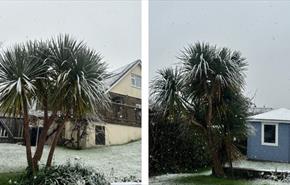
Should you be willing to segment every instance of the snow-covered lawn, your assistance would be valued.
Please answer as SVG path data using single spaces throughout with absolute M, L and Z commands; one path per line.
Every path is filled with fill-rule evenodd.
M 229 180 L 229 181 L 225 179 L 223 184 L 223 180 L 218 178 L 216 180 L 212 177 L 209 175 L 211 175 L 211 171 L 205 171 L 205 172 L 190 174 L 191 173 L 177 174 L 168 174 L 157 176 L 150 178 L 150 185 L 190 185 L 220 185 L 226 185 L 234 183 L 233 185 L 289 185 L 289 182 L 285 182 L 269 180 L 258 179 L 256 180 Z M 191 179 L 189 178 L 194 179 L 194 177 L 198 177 L 197 179 L 200 181 L 196 182 L 193 180 L 189 182 L 184 183 L 180 182 L 180 179 L 187 179 L 185 178 Z M 204 180 L 199 180 L 202 179 Z
M 233 162 L 233 167 L 244 168 L 258 170 L 265 171 L 269 171 L 286 172 L 290 172 L 290 163 L 285 163 L 271 162 L 257 161 L 243 160 L 239 160 L 241 161 L 237 161 Z
M 211 173 L 210 169 L 209 171 L 204 171 L 206 172 L 191 174 L 193 173 L 188 173 L 172 174 L 168 174 L 152 177 L 149 179 L 149 183 L 151 184 L 158 185 L 163 185 L 168 184 L 168 185 L 172 184 L 172 185 L 177 183 L 174 181 L 180 178 L 192 176 L 203 175 L 210 175 Z
M 98 171 L 100 171 L 105 174 L 109 178 L 115 178 L 113 177 L 122 178 L 127 177 L 134 176 L 138 179 L 141 179 L 141 142 L 137 141 L 129 144 L 116 146 L 105 146 L 91 149 L 79 150 L 73 150 L 60 147 L 57 147 L 55 153 L 54 164 L 62 164 L 69 160 L 74 161 L 77 159 L 86 166 L 91 167 Z M 20 145 L 14 144 L 4 144 L 0 143 L 0 173 L 18 171 L 23 170 L 26 166 L 25 147 Z M 49 149 L 47 145 L 44 150 L 44 154 L 41 161 L 42 164 L 45 164 Z

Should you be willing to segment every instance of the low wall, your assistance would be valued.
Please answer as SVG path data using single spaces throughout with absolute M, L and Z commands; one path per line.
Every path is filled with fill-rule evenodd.
M 279 170 L 275 171 L 267 170 L 259 170 L 243 168 L 239 168 L 235 167 L 232 169 L 228 167 L 224 167 L 224 171 L 226 175 L 230 177 L 231 176 L 235 178 L 248 179 L 264 179 L 279 180 L 283 180 L 288 178 L 286 177 L 290 177 L 290 171 L 283 171 Z

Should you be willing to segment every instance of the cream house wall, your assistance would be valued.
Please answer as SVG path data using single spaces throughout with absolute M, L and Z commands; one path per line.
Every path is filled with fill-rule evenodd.
M 105 139 L 106 145 L 114 145 L 125 144 L 129 142 L 141 139 L 141 129 L 140 127 L 136 127 L 121 125 L 105 123 L 96 123 L 96 122 L 92 124 L 92 127 L 96 126 L 94 125 L 104 126 L 105 128 Z M 89 128 L 88 128 L 87 132 L 92 132 L 88 134 L 85 141 L 85 147 L 91 147 L 95 146 L 95 135 L 94 128 Z
M 89 148 L 96 146 L 95 141 L 95 125 L 98 125 L 95 123 L 90 123 L 87 128 L 87 135 L 86 135 L 84 143 L 82 143 L 84 147 Z
M 122 125 L 112 124 L 106 124 L 106 145 L 113 145 L 124 144 L 133 141 L 141 139 L 141 128 L 139 127 L 126 126 Z
M 141 88 L 137 88 L 132 86 L 131 81 L 131 75 L 132 73 L 138 75 L 142 76 L 141 73 L 141 65 L 139 64 L 134 67 L 128 72 L 127 73 L 119 82 L 117 82 L 115 86 L 114 85 L 110 91 L 111 92 L 115 93 L 129 96 L 141 99 Z
M 84 148 L 89 148 L 95 146 L 95 125 L 98 125 L 95 123 L 89 123 L 86 130 L 87 135 L 80 141 L 80 146 Z M 74 127 L 73 123 L 69 121 L 65 123 L 65 130 L 64 135 L 63 137 L 68 140 L 72 139 L 73 138 L 76 145 L 77 137 L 77 132 L 72 130 L 74 129 Z
M 90 148 L 96 146 L 95 141 L 95 127 L 96 125 L 105 127 L 105 144 L 108 145 L 114 145 L 125 144 L 129 142 L 141 139 L 141 129 L 140 127 L 136 127 L 121 125 L 107 123 L 97 122 L 91 122 L 88 126 L 86 131 L 87 133 L 86 137 L 82 139 L 80 145 L 84 148 Z M 65 132 L 65 136 L 63 136 L 67 139 L 71 139 L 71 135 L 74 138 L 76 142 L 76 133 L 70 134 L 72 133 L 73 125 L 70 121 L 66 123 Z

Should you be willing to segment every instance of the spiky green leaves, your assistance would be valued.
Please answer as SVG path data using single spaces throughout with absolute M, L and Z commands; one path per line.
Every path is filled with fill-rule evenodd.
M 216 96 L 220 97 L 222 90 L 226 88 L 230 88 L 234 91 L 239 91 L 243 89 L 244 83 L 244 70 L 247 65 L 244 61 L 245 59 L 241 57 L 240 53 L 236 51 L 233 52 L 227 48 L 218 48 L 207 43 L 199 43 L 199 42 L 194 45 L 191 45 L 183 50 L 179 58 L 184 66 L 183 70 L 184 74 L 185 83 L 187 87 L 190 87 L 189 92 L 191 92 L 192 96 Z
M 189 46 L 183 50 L 178 58 L 181 63 L 180 68 L 173 69 L 168 68 L 158 71 L 158 75 L 153 80 L 151 86 L 151 96 L 154 106 L 167 113 L 177 114 L 181 111 L 189 113 L 191 114 L 186 116 L 192 116 L 202 124 L 204 120 L 205 113 L 208 105 L 208 97 L 211 96 L 214 104 L 214 115 L 219 116 L 228 110 L 225 93 L 229 91 L 233 94 L 241 94 L 244 84 L 244 71 L 247 64 L 239 52 L 231 50 L 227 48 L 218 48 L 207 43 L 197 43 Z
M 40 108 L 44 97 L 49 102 L 48 109 L 55 112 L 58 111 L 65 113 L 71 112 L 75 117 L 82 117 L 88 114 L 97 114 L 99 110 L 109 107 L 109 96 L 105 91 L 104 79 L 107 75 L 106 70 L 106 64 L 102 61 L 102 57 L 93 50 L 87 47 L 83 42 L 79 42 L 67 35 L 59 35 L 58 37 L 45 41 L 30 41 L 22 45 L 18 45 L 2 53 L 0 60 L 0 109 L 3 113 L 16 114 L 21 114 L 23 107 L 21 100 L 24 99 L 28 103 L 32 101 L 36 101 Z
M 0 109 L 2 113 L 7 114 L 14 114 L 19 115 L 22 111 L 23 108 L 22 101 L 23 98 L 27 103 L 29 105 L 31 97 L 35 96 L 37 90 L 35 86 L 35 82 L 36 80 L 44 78 L 46 74 L 46 70 L 45 63 L 32 55 L 28 54 L 28 47 L 25 45 L 17 45 L 11 49 L 6 51 L 1 55 L 0 60 Z
M 73 39 L 66 36 L 59 36 L 56 41 L 51 42 L 51 49 L 54 57 L 53 64 L 56 74 L 53 78 L 55 79 L 56 92 L 53 101 L 56 107 L 58 107 L 64 111 L 73 111 L 75 116 L 80 117 L 88 113 L 97 114 L 100 109 L 108 108 L 109 104 L 109 95 L 105 91 L 105 86 L 103 82 L 104 78 L 107 76 L 106 69 L 106 64 L 102 60 L 101 56 L 93 50 L 89 49 L 86 45 L 81 42 L 77 42 Z
M 182 79 L 178 68 L 173 69 L 171 68 L 165 68 L 163 69 L 158 71 L 158 76 L 152 81 L 151 86 L 151 96 L 154 103 L 155 108 L 164 110 L 164 115 L 173 115 L 177 112 L 181 111 L 185 105 L 186 103 L 181 93 L 182 85 Z

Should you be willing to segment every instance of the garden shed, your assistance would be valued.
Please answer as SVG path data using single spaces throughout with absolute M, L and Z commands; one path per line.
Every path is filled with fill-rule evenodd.
M 247 142 L 247 155 L 248 159 L 257 160 L 267 161 L 284 162 L 290 162 L 290 110 L 284 108 L 280 108 L 267 112 L 252 116 L 248 117 L 248 123 L 251 131 L 250 131 Z

